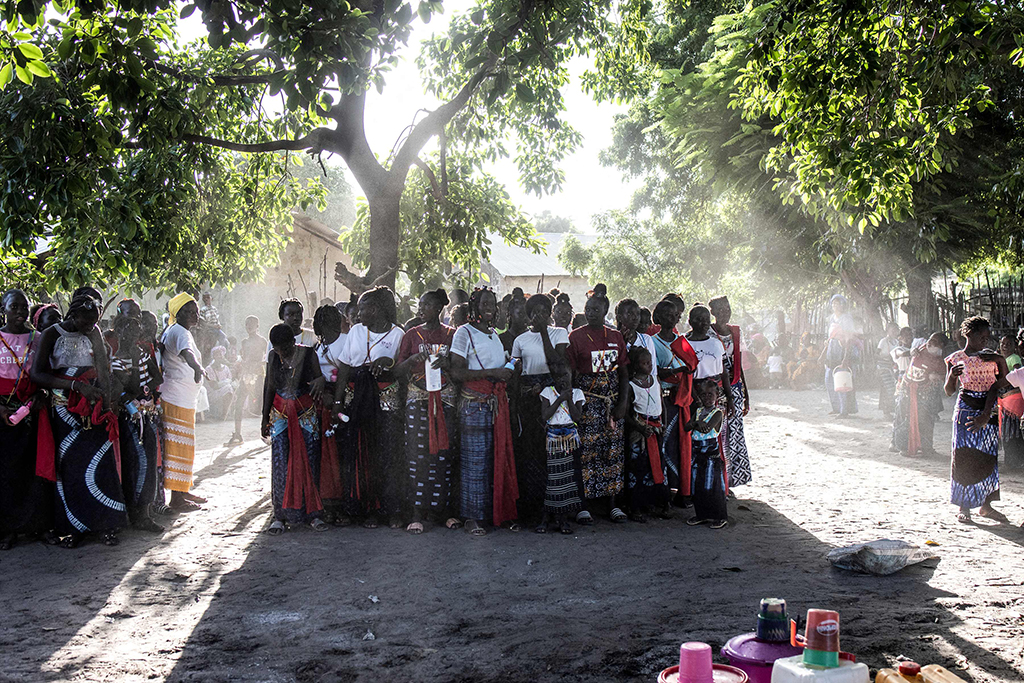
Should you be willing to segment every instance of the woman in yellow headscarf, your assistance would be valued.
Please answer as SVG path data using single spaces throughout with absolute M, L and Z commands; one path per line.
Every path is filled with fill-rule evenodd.
M 200 351 L 190 330 L 197 324 L 199 316 L 197 303 L 191 295 L 182 292 L 168 302 L 169 326 L 163 335 L 163 382 L 161 392 L 163 411 L 164 465 L 164 486 L 171 491 L 170 508 L 179 511 L 197 510 L 204 499 L 189 493 L 192 486 L 195 449 L 195 408 L 204 373 Z

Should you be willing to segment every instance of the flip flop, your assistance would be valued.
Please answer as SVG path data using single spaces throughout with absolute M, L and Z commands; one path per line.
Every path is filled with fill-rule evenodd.
M 182 494 L 182 497 L 191 502 L 198 504 L 204 504 L 208 502 L 207 499 L 188 492 Z
M 576 522 L 581 525 L 586 526 L 592 525 L 594 521 L 592 517 L 588 511 L 584 510 L 576 514 Z
M 279 520 L 274 520 L 270 526 L 267 530 L 268 535 L 277 536 L 282 535 L 287 530 L 283 522 Z
M 468 534 L 472 536 L 479 537 L 485 536 L 487 534 L 487 530 L 482 527 L 476 520 L 468 520 L 465 525 Z
M 728 526 L 728 520 L 717 520 L 712 522 L 710 526 L 711 529 L 721 529 Z
M 445 525 L 447 529 L 458 529 L 463 526 L 463 522 L 457 518 L 451 517 L 446 520 Z
M 180 512 L 184 513 L 197 511 L 202 509 L 201 506 L 192 501 L 186 499 L 167 507 L 174 512 Z
M 535 527 L 534 532 L 538 534 L 547 534 L 547 523 L 541 523 Z
M 424 528 L 422 522 L 417 522 L 413 521 L 406 527 L 406 531 L 414 535 L 418 535 L 424 532 Z
M 327 531 L 330 527 L 321 519 L 317 518 L 310 521 L 310 526 L 314 531 L 319 532 L 323 532 Z
M 372 516 L 366 518 L 362 524 L 363 528 L 368 529 L 374 529 L 378 528 L 379 524 L 377 518 Z
M 559 530 L 561 534 L 566 535 L 573 534 L 574 530 L 567 520 L 563 520 L 559 526 Z
M 1009 519 L 1005 515 L 999 511 L 994 509 L 990 512 L 986 513 L 979 511 L 978 515 L 984 518 L 992 520 L 1001 523 L 1005 524 L 1009 523 Z
M 699 518 L 695 516 L 690 518 L 685 522 L 689 526 L 696 526 L 708 523 L 712 520 Z
M 629 518 L 624 511 L 617 507 L 611 509 L 610 518 L 613 523 L 625 523 Z
M 970 513 L 961 512 L 957 514 L 957 521 L 963 524 L 969 524 L 973 523 L 973 521 Z

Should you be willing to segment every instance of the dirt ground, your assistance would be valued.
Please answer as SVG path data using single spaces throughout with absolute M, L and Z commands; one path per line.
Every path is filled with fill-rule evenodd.
M 939 663 L 972 681 L 1021 681 L 1024 676 L 1024 521 L 1021 475 L 1004 476 L 1002 508 L 1015 525 L 958 525 L 948 499 L 948 459 L 906 459 L 888 452 L 888 429 L 871 397 L 861 397 L 861 415 L 842 422 L 827 417 L 823 392 L 756 391 L 747 429 L 756 483 L 739 489 L 730 509 L 732 524 L 724 531 L 686 527 L 681 513 L 674 520 L 616 526 L 605 521 L 571 536 L 497 532 L 479 540 L 460 532 L 432 529 L 418 538 L 395 530 L 333 529 L 321 535 L 301 528 L 274 539 L 263 533 L 269 514 L 269 450 L 256 438 L 238 447 L 222 448 L 231 428 L 223 423 L 199 427 L 198 492 L 211 500 L 205 510 L 176 518 L 164 537 L 127 531 L 117 549 L 92 543 L 71 551 L 33 543 L 0 555 L 0 681 L 273 681 L 650 682 L 677 657 L 679 642 L 698 639 L 719 648 L 730 636 L 752 630 L 760 597 L 785 597 L 794 616 L 813 606 L 841 611 L 843 646 L 875 669 L 905 655 L 923 663 Z M 937 542 L 938 566 L 912 568 L 887 578 L 857 575 L 831 568 L 824 557 L 831 547 L 882 538 Z M 950 429 L 948 408 L 937 428 L 936 443 L 944 451 Z M 248 420 L 247 434 L 256 437 L 256 420 Z

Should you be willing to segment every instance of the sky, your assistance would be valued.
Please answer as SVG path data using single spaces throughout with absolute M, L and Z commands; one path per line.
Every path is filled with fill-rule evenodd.
M 611 145 L 613 116 L 626 111 L 626 106 L 609 103 L 597 103 L 581 90 L 578 77 L 574 77 L 563 90 L 568 120 L 584 137 L 581 147 L 561 163 L 566 178 L 560 193 L 540 197 L 526 192 L 519 183 L 518 173 L 512 160 L 504 160 L 486 169 L 505 185 L 512 199 L 528 214 L 537 214 L 545 210 L 571 219 L 579 232 L 592 233 L 590 216 L 604 211 L 627 207 L 633 187 L 617 170 L 603 167 L 598 160 L 599 151 Z M 411 122 L 419 109 L 433 109 L 439 103 L 424 91 L 415 60 L 420 51 L 420 44 L 434 33 L 444 32 L 452 15 L 474 5 L 473 0 L 451 0 L 446 2 L 444 14 L 434 16 L 429 24 L 416 23 L 407 48 L 401 52 L 399 66 L 387 74 L 383 95 L 372 89 L 367 99 L 366 130 L 371 148 L 381 157 L 386 157 L 400 134 Z M 204 34 L 198 13 L 194 13 L 181 26 L 183 37 L 189 40 Z M 573 76 L 578 76 L 586 67 L 586 63 L 578 61 L 572 65 Z M 361 194 L 354 179 L 348 173 L 348 179 L 357 195 Z M 333 164 L 344 165 L 338 158 Z

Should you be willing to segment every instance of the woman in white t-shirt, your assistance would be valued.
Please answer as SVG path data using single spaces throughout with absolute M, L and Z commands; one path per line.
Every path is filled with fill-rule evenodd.
M 202 381 L 205 376 L 200 351 L 191 331 L 198 321 L 198 307 L 194 299 L 185 292 L 173 298 L 168 304 L 170 324 L 162 336 L 163 358 L 163 383 L 160 390 L 163 412 L 164 466 L 164 487 L 171 491 L 170 508 L 186 511 L 196 509 L 206 500 L 190 493 L 193 479 L 193 468 L 195 452 L 195 415 Z
M 569 344 L 568 332 L 564 328 L 549 326 L 552 309 L 551 301 L 545 294 L 536 294 L 527 299 L 525 311 L 531 327 L 514 339 L 511 357 L 521 360 L 522 372 L 518 379 L 513 401 L 513 441 L 520 494 L 518 504 L 519 520 L 531 524 L 540 519 L 544 503 L 548 474 L 544 422 L 541 418 L 540 391 L 553 384 L 552 374 L 564 371 L 566 365 L 565 354 Z
M 346 515 L 364 517 L 363 527 L 376 529 L 379 518 L 387 519 L 391 528 L 402 528 L 401 507 L 404 500 L 403 444 L 402 413 L 398 398 L 398 385 L 392 369 L 405 332 L 395 323 L 397 314 L 394 295 L 389 287 L 378 287 L 365 292 L 359 297 L 358 308 L 359 323 L 350 328 L 340 359 L 335 395 L 335 413 L 342 409 L 349 416 L 348 437 L 342 449 L 342 480 L 346 489 L 344 506 Z M 352 391 L 350 400 L 345 400 L 350 387 Z
M 492 326 L 498 306 L 494 293 L 488 289 L 475 289 L 468 305 L 469 323 L 458 328 L 453 338 L 451 352 L 451 377 L 463 385 L 459 412 L 461 445 L 461 509 L 467 532 L 474 536 L 482 536 L 488 533 L 484 525 L 493 522 L 496 526 L 508 522 L 510 530 L 518 530 L 516 500 L 518 496 L 518 484 L 513 453 L 510 417 L 506 386 L 515 371 L 506 365 L 504 346 Z
M 702 304 L 696 304 L 690 309 L 689 316 L 690 331 L 685 336 L 697 356 L 698 364 L 694 374 L 694 379 L 713 379 L 720 386 L 719 397 L 720 405 L 724 401 L 727 416 L 733 413 L 733 401 L 732 392 L 723 390 L 731 385 L 731 380 L 724 363 L 726 352 L 724 345 L 717 336 L 711 334 L 711 310 Z
M 344 495 L 338 444 L 345 443 L 348 425 L 342 424 L 332 431 L 333 417 L 331 402 L 336 391 L 336 383 L 341 363 L 341 356 L 347 343 L 347 332 L 343 331 L 344 320 L 338 308 L 332 304 L 319 307 L 313 316 L 313 330 L 318 339 L 314 349 L 325 386 L 323 395 L 326 399 L 320 409 L 321 451 L 319 491 L 325 510 L 325 521 L 341 524 L 350 522 L 342 510 Z

